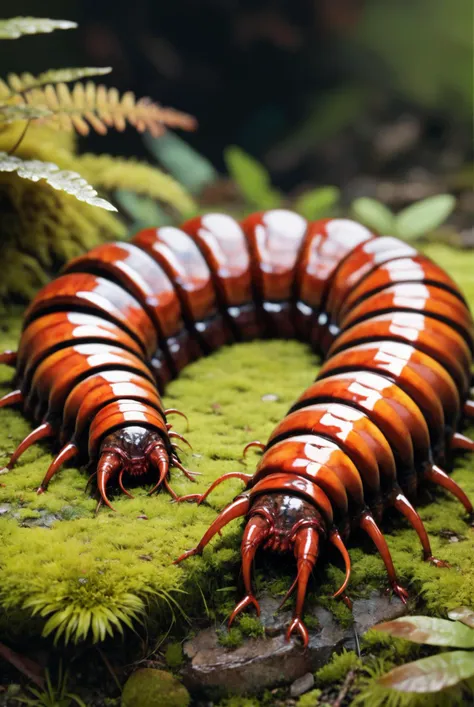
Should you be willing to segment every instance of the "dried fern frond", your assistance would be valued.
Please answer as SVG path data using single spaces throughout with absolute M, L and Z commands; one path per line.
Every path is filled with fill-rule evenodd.
M 5 20 L 0 20 L 0 39 L 17 39 L 23 35 L 27 35 L 43 33 L 49 33 L 57 29 L 69 29 L 77 27 L 77 23 L 65 20 L 55 20 L 46 18 L 24 17 L 16 17 Z
M 192 116 L 170 108 L 164 108 L 146 98 L 136 99 L 132 92 L 126 92 L 121 96 L 116 88 L 108 88 L 103 85 L 97 85 L 90 81 L 85 84 L 76 83 L 72 90 L 64 83 L 31 89 L 23 94 L 28 105 L 49 109 L 53 115 L 46 119 L 48 123 L 64 130 L 75 130 L 82 135 L 88 135 L 91 127 L 100 134 L 105 134 L 109 126 L 121 131 L 125 129 L 127 122 L 134 126 L 140 133 L 149 130 L 154 137 L 162 134 L 166 126 L 192 131 L 196 126 L 196 121 Z
M 104 199 L 98 198 L 97 193 L 87 181 L 77 173 L 69 170 L 60 170 L 58 166 L 53 163 L 36 160 L 24 160 L 0 151 L 0 172 L 15 172 L 21 177 L 36 182 L 43 179 L 53 188 L 65 192 L 86 203 L 103 208 L 110 211 L 116 211 L 115 207 Z
M 74 68 L 54 69 L 43 72 L 37 76 L 32 75 L 31 73 L 25 72 L 20 75 L 13 73 L 8 74 L 6 81 L 0 79 L 0 100 L 8 100 L 27 91 L 50 84 L 67 83 L 89 77 L 105 75 L 112 71 L 112 67 L 82 67 L 78 68 Z
M 141 195 L 145 195 L 162 202 L 169 204 L 183 215 L 191 215 L 197 211 L 197 207 L 194 201 L 184 188 L 175 179 L 158 168 L 132 159 L 115 158 L 107 155 L 100 155 L 86 154 L 76 158 L 76 165 L 92 184 L 109 192 L 119 189 L 125 189 Z

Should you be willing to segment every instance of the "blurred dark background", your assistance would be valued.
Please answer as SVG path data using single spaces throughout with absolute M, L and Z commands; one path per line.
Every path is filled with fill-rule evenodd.
M 304 183 L 350 185 L 350 197 L 373 192 L 372 182 L 389 178 L 394 185 L 403 182 L 418 186 L 425 181 L 461 178 L 467 165 L 472 164 L 472 0 L 238 0 L 118 0 L 71 0 L 66 4 L 57 0 L 19 0 L 7 13 L 69 19 L 79 22 L 79 30 L 2 43 L 2 70 L 37 72 L 55 67 L 111 65 L 114 70 L 103 82 L 191 113 L 198 118 L 199 130 L 185 138 L 223 172 L 223 149 L 234 143 L 259 159 L 270 169 L 274 183 L 288 192 Z M 105 138 L 88 136 L 86 149 L 125 155 L 147 155 L 141 139 L 132 129 L 123 134 L 111 133 Z

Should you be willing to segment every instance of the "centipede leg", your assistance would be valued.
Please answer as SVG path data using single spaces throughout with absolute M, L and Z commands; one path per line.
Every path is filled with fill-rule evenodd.
M 437 567 L 449 567 L 448 563 L 438 559 L 433 556 L 428 535 L 424 525 L 419 515 L 406 497 L 402 494 L 398 492 L 393 504 L 396 509 L 401 512 L 415 530 L 420 540 L 423 550 L 424 559 Z
M 467 451 L 474 452 L 474 441 L 462 434 L 458 432 L 453 434 L 451 441 L 451 448 L 455 450 L 463 450 Z
M 370 513 L 366 512 L 362 514 L 360 522 L 360 527 L 367 533 L 374 543 L 384 562 L 392 589 L 397 596 L 401 599 L 403 603 L 407 603 L 408 595 L 406 590 L 398 583 L 398 579 L 390 552 L 384 536 L 375 522 Z
M 248 513 L 250 506 L 250 502 L 247 496 L 239 496 L 223 510 L 212 523 L 196 547 L 187 551 L 174 561 L 174 565 L 194 555 L 201 554 L 204 548 L 217 533 L 221 531 L 223 527 L 233 520 Z
M 22 454 L 31 446 L 39 441 L 44 439 L 53 435 L 53 428 L 49 423 L 45 422 L 40 425 L 29 433 L 18 446 L 14 452 L 5 468 L 7 469 L 11 469 Z
M 44 493 L 53 476 L 55 475 L 62 465 L 77 455 L 79 450 L 74 443 L 67 443 L 62 449 L 55 458 L 51 464 L 40 486 L 37 490 L 38 495 Z
M 269 521 L 261 516 L 255 515 L 248 522 L 243 535 L 241 547 L 242 563 L 242 570 L 246 595 L 237 605 L 233 611 L 229 619 L 228 626 L 230 627 L 237 615 L 250 605 L 254 605 L 258 617 L 260 614 L 260 607 L 257 600 L 253 594 L 251 576 L 252 563 L 258 548 L 267 536 L 270 528 Z
M 17 352 L 8 350 L 0 353 L 0 364 L 9 365 L 7 366 L 15 367 L 17 360 Z
M 463 505 L 470 516 L 473 512 L 473 507 L 471 502 L 465 493 L 461 488 L 446 472 L 434 464 L 430 469 L 425 472 L 425 478 L 437 485 L 442 487 L 454 495 Z
M 333 596 L 333 598 L 343 595 L 350 579 L 351 571 L 351 562 L 349 554 L 338 531 L 333 529 L 329 537 L 330 542 L 338 549 L 342 556 L 345 564 L 345 568 L 346 572 L 344 581 L 340 588 L 336 592 Z
M 220 477 L 214 481 L 211 485 L 204 493 L 200 494 L 190 494 L 177 498 L 178 501 L 197 501 L 199 506 L 203 502 L 214 489 L 224 481 L 233 478 L 237 478 L 247 483 L 252 479 L 252 475 L 241 472 L 228 472 Z
M 175 408 L 167 408 L 169 409 L 165 409 L 164 413 L 166 417 L 170 415 L 178 415 L 182 417 L 186 420 L 187 426 L 187 431 L 189 431 L 189 422 L 188 418 L 184 413 L 179 410 Z
M 18 389 L 19 390 L 14 390 L 0 398 L 0 408 L 11 406 L 18 404 L 20 404 L 24 401 L 24 397 L 22 392 Z
M 249 449 L 254 447 L 259 449 L 263 451 L 264 450 L 266 445 L 258 440 L 254 440 L 245 445 L 244 449 L 243 450 L 242 457 L 245 458 L 246 454 Z

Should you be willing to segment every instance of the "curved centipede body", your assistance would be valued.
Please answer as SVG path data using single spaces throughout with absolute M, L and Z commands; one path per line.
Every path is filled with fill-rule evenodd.
M 377 236 L 361 225 L 346 219 L 327 219 L 309 224 L 294 212 L 275 210 L 250 215 L 240 223 L 225 215 L 212 214 L 192 219 L 181 226 L 142 230 L 131 242 L 102 245 L 70 262 L 59 277 L 42 289 L 27 309 L 18 353 L 4 352 L 0 361 L 16 367 L 16 389 L 2 398 L 0 405 L 19 404 L 38 424 L 14 452 L 8 468 L 34 443 L 49 436 L 61 445 L 38 490 L 42 493 L 60 467 L 74 456 L 92 465 L 101 499 L 108 505 L 107 486 L 115 481 L 126 494 L 127 477 L 151 479 L 153 492 L 164 486 L 176 501 L 202 501 L 226 478 L 241 478 L 246 487 L 217 517 L 197 546 L 176 561 L 199 553 L 222 527 L 235 518 L 246 516 L 241 549 L 245 592 L 229 621 L 250 604 L 260 611 L 252 589 L 251 566 L 258 547 L 295 553 L 298 574 L 289 592 L 296 591 L 294 616 L 286 637 L 298 632 L 306 646 L 309 635 L 301 619 L 308 580 L 326 542 L 333 544 L 343 556 L 347 577 L 336 595 L 344 595 L 350 574 L 350 558 L 344 542 L 358 527 L 370 536 L 384 560 L 392 589 L 405 601 L 380 524 L 384 511 L 394 506 L 418 533 L 425 559 L 441 566 L 445 563 L 433 557 L 428 536 L 414 505 L 418 486 L 431 481 L 457 496 L 469 514 L 474 509 L 464 492 L 442 468 L 455 449 L 474 451 L 474 443 L 460 432 L 465 417 L 474 416 L 474 403 L 468 400 L 474 344 L 474 325 L 467 303 L 451 278 L 437 265 L 405 243 L 391 237 Z M 205 493 L 177 497 L 169 484 L 169 468 L 177 465 L 191 480 L 193 476 L 180 462 L 168 417 L 159 393 L 188 363 L 224 345 L 259 337 L 299 338 L 317 349 L 326 358 L 316 380 L 304 391 L 264 444 L 254 443 L 264 451 L 254 475 L 234 472 L 218 478 Z

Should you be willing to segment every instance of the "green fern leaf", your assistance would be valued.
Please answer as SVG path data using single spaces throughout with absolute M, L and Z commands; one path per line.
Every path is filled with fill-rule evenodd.
M 22 178 L 36 182 L 44 178 L 52 188 L 74 195 L 78 200 L 112 211 L 116 211 L 115 207 L 104 199 L 98 197 L 96 192 L 90 184 L 76 172 L 65 170 L 61 171 L 55 164 L 38 160 L 23 160 L 4 152 L 0 152 L 0 172 L 15 172 Z
M 193 215 L 198 210 L 194 201 L 184 188 L 172 177 L 159 169 L 132 159 L 128 160 L 104 155 L 85 154 L 76 160 L 82 173 L 96 186 L 108 191 L 122 189 L 147 196 L 170 205 L 183 215 L 188 216 Z
M 5 20 L 0 20 L 0 39 L 16 39 L 24 35 L 38 34 L 43 33 L 49 33 L 57 29 L 71 29 L 77 27 L 77 23 L 66 20 L 55 20 L 46 18 L 24 17 L 16 17 Z
M 99 76 L 108 74 L 112 71 L 112 67 L 82 67 L 80 68 L 69 68 L 48 70 L 36 76 L 26 72 L 20 75 L 11 73 L 7 76 L 7 82 L 2 81 L 0 85 L 0 97 L 6 98 L 23 93 L 29 90 L 51 84 L 66 83 L 82 79 L 88 77 Z M 5 87 L 7 87 L 8 95 L 5 95 Z
M 0 123 L 10 123 L 19 120 L 29 120 L 41 118 L 51 115 L 51 111 L 45 108 L 26 105 L 2 105 L 0 108 Z

